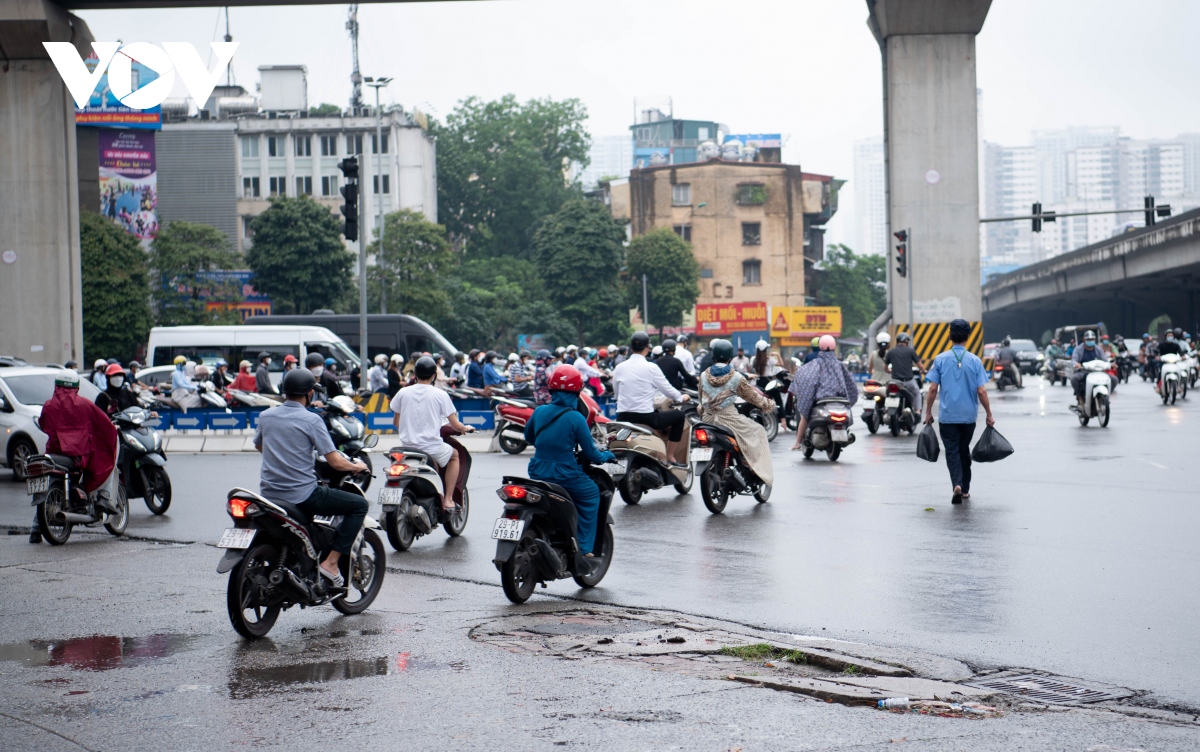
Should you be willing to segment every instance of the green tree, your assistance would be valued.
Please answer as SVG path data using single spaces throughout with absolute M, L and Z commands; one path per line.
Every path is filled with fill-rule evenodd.
M 158 307 L 157 324 L 164 326 L 207 324 L 236 324 L 241 322 L 240 312 L 235 309 L 206 310 L 206 300 L 212 298 L 233 303 L 241 300 L 240 285 L 214 278 L 213 271 L 240 269 L 244 264 L 240 255 L 230 250 L 226 234 L 208 225 L 183 221 L 173 221 L 163 227 L 151 245 L 150 262 L 156 276 L 155 297 Z
M 430 128 L 438 143 L 438 217 L 445 222 L 453 244 L 471 257 L 511 255 L 528 258 L 539 221 L 581 193 L 578 185 L 567 185 L 565 174 L 569 163 L 587 164 L 590 139 L 583 126 L 588 114 L 579 99 L 558 100 L 544 99 L 519 103 L 512 94 L 488 103 L 474 97 L 461 101 L 443 124 L 432 120 Z
M 340 107 L 336 105 L 328 103 L 322 103 L 318 105 L 310 108 L 310 116 L 324 117 L 341 115 L 342 111 Z
M 389 312 L 406 313 L 428 319 L 439 319 L 449 312 L 449 296 L 442 286 L 442 278 L 453 264 L 453 255 L 445 236 L 445 228 L 426 219 L 420 212 L 407 209 L 385 215 L 384 252 L 379 256 L 379 237 L 368 246 L 368 253 L 376 254 L 376 265 L 368 270 L 368 304 L 374 311 L 379 312 L 381 285 L 385 295 Z
M 843 332 L 849 334 L 863 332 L 884 309 L 886 302 L 886 258 L 880 255 L 858 255 L 845 245 L 833 244 L 826 247 L 824 260 L 818 264 L 818 279 L 817 304 L 825 306 L 840 306 L 842 310 Z
M 81 274 L 84 351 L 88 358 L 111 357 L 126 361 L 135 357 L 138 347 L 145 343 L 152 323 L 149 277 L 146 255 L 136 240 L 113 222 L 95 212 L 80 212 Z
M 545 288 L 545 299 L 552 303 L 561 316 L 575 326 L 576 342 L 584 342 L 592 338 L 614 339 L 625 336 L 627 315 L 619 288 L 618 275 L 622 265 L 624 233 L 623 226 L 611 217 L 606 207 L 598 202 L 576 199 L 565 204 L 554 214 L 545 218 L 535 235 L 533 257 L 542 278 L 552 282 Z
M 699 296 L 699 267 L 693 255 L 691 245 L 667 228 L 656 228 L 648 233 L 633 239 L 626 250 L 626 299 L 628 307 L 636 307 L 642 312 L 643 320 L 662 328 L 682 325 L 684 313 L 693 309 Z M 647 296 L 649 300 L 650 320 L 643 309 L 642 275 L 647 276 Z
M 341 224 L 330 211 L 306 195 L 293 198 L 272 198 L 270 207 L 252 221 L 253 245 L 245 255 L 248 266 L 255 272 L 255 289 L 271 298 L 274 311 L 282 314 L 295 313 L 308 314 L 317 309 L 330 307 L 345 298 L 351 285 L 355 255 L 346 249 L 340 236 Z

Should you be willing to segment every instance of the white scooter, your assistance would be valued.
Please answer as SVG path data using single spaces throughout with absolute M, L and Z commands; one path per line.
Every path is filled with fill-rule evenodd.
M 1097 359 L 1082 364 L 1081 368 L 1087 372 L 1085 379 L 1084 394 L 1084 407 L 1075 406 L 1071 408 L 1078 416 L 1081 426 L 1087 426 L 1091 418 L 1097 418 L 1101 427 L 1107 427 L 1110 417 L 1110 397 L 1111 379 L 1107 371 L 1111 365 L 1107 362 Z
M 1161 365 L 1160 376 L 1161 382 L 1160 395 L 1164 404 L 1174 404 L 1176 398 L 1186 398 L 1188 386 L 1188 376 L 1189 366 L 1178 354 L 1168 353 L 1161 356 Z

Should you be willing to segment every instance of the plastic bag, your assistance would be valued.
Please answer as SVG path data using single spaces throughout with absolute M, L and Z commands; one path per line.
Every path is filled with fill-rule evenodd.
M 1014 450 L 1011 444 L 991 426 L 987 426 L 971 453 L 971 457 L 974 462 L 996 462 L 1012 454 Z
M 930 462 L 934 462 L 938 461 L 940 453 L 940 447 L 936 432 L 932 423 L 927 423 L 918 437 L 916 454 L 919 458 Z

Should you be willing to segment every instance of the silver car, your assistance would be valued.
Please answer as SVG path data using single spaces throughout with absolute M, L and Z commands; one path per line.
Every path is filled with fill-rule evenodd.
M 14 480 L 21 481 L 25 480 L 25 462 L 32 455 L 44 453 L 47 437 L 34 422 L 41 414 L 42 405 L 51 398 L 54 390 L 54 381 L 59 369 L 42 367 L 14 366 L 0 369 L 0 436 L 3 442 L 0 463 L 12 469 Z M 100 392 L 92 383 L 81 379 L 79 390 L 81 396 L 93 402 Z

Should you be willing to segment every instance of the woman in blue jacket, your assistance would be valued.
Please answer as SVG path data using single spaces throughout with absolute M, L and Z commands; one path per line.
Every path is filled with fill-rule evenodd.
M 525 440 L 535 447 L 535 454 L 528 464 L 529 478 L 559 484 L 569 493 L 578 513 L 577 536 L 580 551 L 590 558 L 596 539 L 600 493 L 597 484 L 583 472 L 575 457 L 575 450 L 578 445 L 588 463 L 595 464 L 613 462 L 617 458 L 610 452 L 597 450 L 585 419 L 579 410 L 583 379 L 581 373 L 573 366 L 559 365 L 549 379 L 551 402 L 540 406 L 534 411 L 525 428 Z

